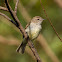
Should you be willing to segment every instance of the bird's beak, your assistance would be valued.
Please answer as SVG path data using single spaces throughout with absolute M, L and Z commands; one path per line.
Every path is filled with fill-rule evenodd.
M 45 20 L 44 18 L 43 20 Z

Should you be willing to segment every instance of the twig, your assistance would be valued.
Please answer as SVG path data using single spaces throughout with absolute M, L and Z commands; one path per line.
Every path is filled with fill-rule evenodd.
M 50 24 L 55 32 L 57 36 L 60 40 L 62 43 L 62 40 L 54 27 L 51 21 L 47 15 L 47 14 L 42 4 L 41 0 L 40 1 L 41 5 L 47 18 Z
M 16 15 L 17 12 L 17 8 L 19 0 L 16 0 L 15 11 L 14 9 Z
M 14 20 L 17 24 L 21 32 L 25 37 L 26 39 L 27 37 L 27 35 L 25 31 L 24 30 L 24 29 L 21 24 L 19 20 L 14 12 L 10 6 L 8 2 L 8 0 L 5 0 L 6 5 L 10 13 Z
M 29 40 L 28 44 L 32 51 L 37 60 L 37 62 L 41 62 L 40 58 L 35 48 L 34 47 L 33 43 L 30 41 Z M 34 54 L 34 52 L 35 52 L 35 53 Z
M 34 54 L 35 58 L 36 56 L 37 62 L 41 62 L 40 58 L 37 52 L 36 53 L 36 49 L 33 47 L 32 49 L 32 44 L 28 37 L 26 33 L 21 25 L 21 24 L 17 17 L 11 8 L 8 2 L 8 0 L 5 0 L 6 5 L 11 15 L 16 23 L 17 23 L 17 28 L 18 26 L 21 32 L 24 36 L 27 42 L 29 41 L 28 45 L 29 43 L 29 46 Z M 34 49 L 33 50 L 33 48 L 34 48 Z
M 0 12 L 0 16 L 1 15 L 11 22 L 17 27 L 17 24 L 7 16 L 4 14 Z
M 8 11 L 8 9 L 1 6 L 0 5 L 0 10 Z
M 26 21 L 30 22 L 31 18 L 28 14 L 27 11 L 22 4 L 21 1 L 17 4 L 20 5 L 18 7 L 19 13 L 20 11 L 25 20 L 28 20 Z M 15 3 L 16 3 L 15 0 L 12 1 Z

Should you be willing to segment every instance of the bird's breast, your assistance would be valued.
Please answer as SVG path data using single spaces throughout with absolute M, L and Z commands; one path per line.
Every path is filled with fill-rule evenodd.
M 39 35 L 40 29 L 39 27 L 35 27 L 31 29 L 31 33 L 30 38 L 34 39 Z
M 41 29 L 41 25 L 33 25 L 29 27 L 25 30 L 27 32 L 30 39 L 34 39 L 38 36 Z

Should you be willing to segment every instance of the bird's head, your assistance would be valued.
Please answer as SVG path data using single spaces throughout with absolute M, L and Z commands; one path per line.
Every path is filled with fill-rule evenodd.
M 36 17 L 32 17 L 34 18 L 30 21 L 37 24 L 41 24 L 42 23 L 44 19 L 43 18 L 39 16 L 34 16 Z

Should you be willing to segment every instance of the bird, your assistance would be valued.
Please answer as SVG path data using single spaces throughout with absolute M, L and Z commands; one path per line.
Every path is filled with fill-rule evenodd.
M 36 16 L 32 18 L 30 22 L 26 25 L 25 30 L 25 31 L 29 37 L 29 38 L 31 41 L 37 38 L 42 28 L 42 26 L 41 25 L 44 19 L 43 18 L 39 16 Z M 19 46 L 16 51 L 23 54 L 24 53 L 27 42 L 26 43 L 25 37 L 22 42 Z

